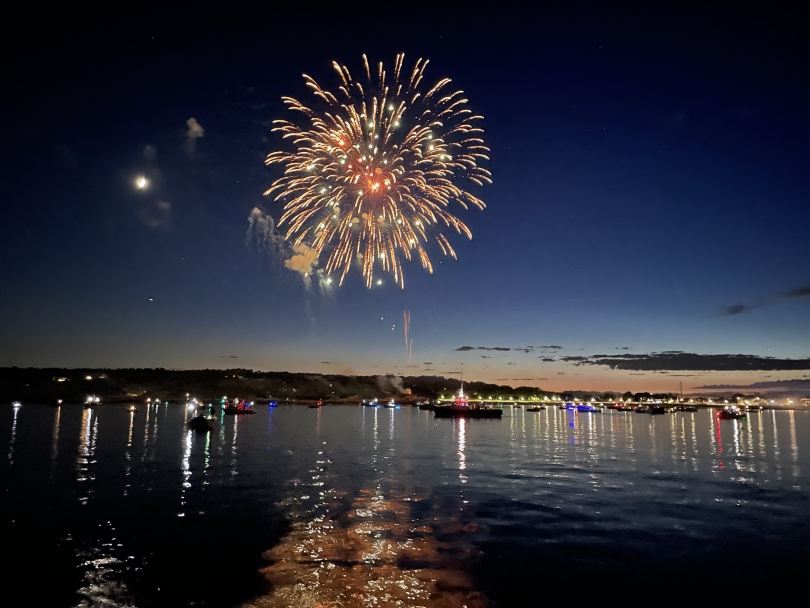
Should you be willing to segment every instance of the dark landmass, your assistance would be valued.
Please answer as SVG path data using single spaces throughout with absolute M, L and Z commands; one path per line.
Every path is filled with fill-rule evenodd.
M 53 403 L 60 399 L 64 402 L 85 402 L 88 396 L 97 396 L 104 403 L 142 402 L 148 399 L 173 402 L 184 401 L 187 395 L 208 402 L 217 401 L 224 396 L 254 401 L 271 400 L 295 402 L 356 403 L 362 400 L 395 398 L 399 403 L 414 404 L 418 401 L 452 397 L 459 387 L 459 379 L 439 376 L 405 376 L 387 375 L 353 376 L 313 373 L 267 372 L 243 369 L 166 370 L 162 368 L 110 369 L 88 368 L 11 368 L 0 368 L 0 401 L 15 401 Z M 464 381 L 465 394 L 471 398 L 514 400 L 540 398 L 572 400 L 576 398 L 584 400 L 612 401 L 622 397 L 626 400 L 637 401 L 678 399 L 675 393 L 600 392 L 575 390 L 562 392 L 545 391 L 538 387 L 526 386 L 515 387 L 482 382 Z M 769 393 L 751 392 L 757 385 L 742 387 L 720 385 L 700 388 L 708 389 L 707 396 L 716 399 L 726 396 L 734 401 L 765 396 Z M 801 400 L 805 391 L 779 392 L 780 401 L 791 394 Z M 733 390 L 747 387 L 747 394 Z M 799 388 L 807 388 L 802 380 Z
M 352 376 L 312 373 L 266 372 L 243 369 L 168 370 L 164 369 L 30 368 L 0 368 L 0 401 L 54 402 L 58 399 L 68 402 L 84 402 L 89 395 L 98 396 L 103 403 L 141 401 L 149 398 L 165 401 L 185 400 L 187 394 L 205 401 L 219 400 L 223 396 L 253 400 L 303 401 L 321 399 L 328 402 L 354 402 L 365 399 L 391 399 L 406 402 L 450 396 L 459 388 L 459 380 L 437 376 Z M 465 392 L 472 397 L 542 397 L 547 393 L 536 387 L 514 387 L 478 382 L 464 382 Z

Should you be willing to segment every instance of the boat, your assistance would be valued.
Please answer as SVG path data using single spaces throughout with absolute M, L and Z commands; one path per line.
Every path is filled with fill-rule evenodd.
M 716 415 L 719 419 L 747 419 L 747 414 L 736 406 L 729 405 L 722 408 L 724 409 L 717 410 Z
M 527 413 L 528 412 L 537 412 L 545 410 L 545 406 L 533 406 L 531 407 L 526 408 Z
M 254 414 L 253 403 L 249 403 L 243 400 L 229 400 L 225 402 L 223 411 L 227 415 L 239 415 Z
M 501 418 L 503 413 L 503 409 L 491 407 L 484 407 L 479 404 L 470 404 L 463 392 L 463 375 L 461 381 L 461 387 L 452 403 L 448 405 L 436 405 L 433 410 L 436 418 L 454 418 L 458 417 L 471 418 Z
M 746 411 L 749 412 L 759 412 L 763 410 L 763 407 L 760 405 L 750 405 L 746 407 Z
M 424 402 L 426 403 L 420 403 L 418 407 L 419 407 L 420 410 L 425 410 L 430 411 L 434 410 L 435 406 L 428 402 Z
M 435 417 L 440 418 L 462 417 L 469 418 L 502 418 L 503 409 L 498 408 L 482 407 L 466 405 L 467 406 L 461 406 L 454 403 L 450 405 L 439 405 L 435 406 L 434 411 Z
M 86 402 L 85 400 L 84 407 L 86 408 L 90 408 L 101 405 L 100 398 L 97 396 L 88 396 Z
M 315 409 L 319 408 L 323 405 L 322 400 L 319 399 L 316 404 L 309 404 L 308 407 L 311 408 Z
M 384 405 L 385 408 L 389 408 L 394 409 L 401 407 L 399 405 L 395 403 L 394 399 L 392 398 L 389 402 Z
M 17 408 L 21 407 L 22 403 L 19 401 L 13 401 L 11 405 L 13 406 L 11 407 Z
M 620 404 L 615 407 L 615 410 L 625 412 L 629 411 L 633 411 L 634 408 L 632 407 L 633 406 Z
M 634 408 L 634 412 L 639 413 L 648 413 L 649 408 L 643 405 L 639 405 Z
M 583 403 L 581 404 L 577 404 L 576 409 L 580 412 L 600 413 L 602 411 L 593 405 Z
M 652 415 L 662 414 L 666 413 L 666 409 L 663 405 L 657 404 L 650 406 L 647 413 L 648 413 Z
M 678 411 L 685 412 L 697 412 L 698 410 L 699 409 L 695 406 L 685 405 L 678 407 Z
M 215 418 L 201 414 L 198 415 L 189 420 L 188 424 L 191 429 L 199 433 L 203 432 L 207 432 L 215 429 L 216 423 Z
M 137 409 L 135 405 L 131 405 L 127 407 L 127 410 L 130 412 L 135 412 Z

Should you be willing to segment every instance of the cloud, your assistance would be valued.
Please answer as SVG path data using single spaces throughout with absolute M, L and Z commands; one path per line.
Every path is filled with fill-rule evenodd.
M 722 316 L 733 316 L 748 312 L 761 307 L 779 302 L 781 300 L 810 299 L 810 286 L 806 286 L 787 291 L 783 294 L 766 298 L 762 298 L 750 303 L 743 303 L 731 305 L 723 309 Z
M 748 304 L 737 304 L 726 307 L 722 312 L 722 316 L 734 316 L 740 314 L 746 313 L 770 303 L 772 300 L 758 300 Z
M 222 355 L 224 356 L 220 356 L 220 358 L 225 358 L 236 359 L 239 357 L 235 355 Z
M 318 279 L 318 286 L 324 290 L 331 287 L 331 282 L 317 266 L 318 262 L 318 252 L 303 243 L 290 246 L 276 226 L 273 217 L 254 206 L 247 219 L 249 223 L 245 241 L 248 245 L 255 243 L 272 257 L 283 258 L 285 267 L 300 274 L 306 288 L 311 287 L 313 275 Z
M 432 365 L 435 363 L 431 362 L 423 362 L 423 365 Z
M 168 230 L 171 228 L 172 210 L 172 203 L 165 201 L 145 201 L 143 205 L 138 209 L 137 213 L 138 217 L 143 224 L 149 228 L 159 230 Z
M 334 362 L 328 361 L 322 361 L 321 364 L 331 364 Z
M 556 359 L 546 357 L 541 359 L 544 362 L 554 362 L 555 360 Z M 538 358 L 540 358 L 539 356 Z
M 810 298 L 810 286 L 800 288 L 789 291 L 785 295 L 786 297 L 791 299 L 800 298 Z
M 477 347 L 469 346 L 461 346 L 461 347 L 454 349 L 453 348 L 454 352 L 466 352 L 474 350 L 497 351 L 509 351 L 513 349 L 505 347 L 485 347 L 481 346 Z
M 562 349 L 562 346 L 556 345 L 547 345 L 543 346 L 538 347 L 542 349 L 553 350 Z
M 676 351 L 666 351 L 652 354 L 632 354 L 594 355 L 587 357 L 563 357 L 562 360 L 573 362 L 576 365 L 598 365 L 607 366 L 617 370 L 642 371 L 751 371 L 810 370 L 810 358 L 798 359 L 777 358 L 743 354 L 699 354 Z
M 157 152 L 155 148 L 150 145 L 146 145 L 143 152 L 144 158 L 148 161 L 155 161 Z
M 700 386 L 694 388 L 701 389 L 729 389 L 752 390 L 758 389 L 795 390 L 810 391 L 810 379 L 785 379 L 787 380 L 765 381 L 757 382 L 749 384 L 720 384 Z
M 306 287 L 310 287 L 311 283 L 311 277 L 317 265 L 318 252 L 302 242 L 301 243 L 293 246 L 293 255 L 288 259 L 284 261 L 284 266 L 289 269 L 297 272 L 301 275 Z
M 525 347 L 523 348 L 517 348 L 513 349 L 516 351 L 520 351 L 526 353 L 532 352 L 534 350 L 533 347 Z
M 277 229 L 273 217 L 261 211 L 258 207 L 254 207 L 249 214 L 248 219 L 249 225 L 246 236 L 246 244 L 254 243 L 265 250 L 272 255 L 280 254 L 284 255 L 286 248 L 286 244 L 283 236 Z
M 480 357 L 486 359 L 490 359 L 493 357 L 485 355 L 481 355 Z
M 197 122 L 197 118 L 196 120 L 193 116 L 186 121 L 186 125 L 188 128 L 186 131 L 186 138 L 188 142 L 193 144 L 195 140 L 196 140 L 205 135 L 205 129 L 203 129 L 201 124 Z

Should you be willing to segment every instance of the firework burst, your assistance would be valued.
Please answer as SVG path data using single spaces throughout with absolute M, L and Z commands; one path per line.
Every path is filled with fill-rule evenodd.
M 264 193 L 284 202 L 284 211 L 278 226 L 286 226 L 285 238 L 295 245 L 305 244 L 321 255 L 328 255 L 324 269 L 327 274 L 340 273 L 341 284 L 354 260 L 359 260 L 368 288 L 372 285 L 375 268 L 393 274 L 395 282 L 404 288 L 402 261 L 418 257 L 423 267 L 432 273 L 433 268 L 426 246 L 434 239 L 444 255 L 457 256 L 442 230 L 449 228 L 472 239 L 471 230 L 447 209 L 454 201 L 467 210 L 471 205 L 483 209 L 484 202 L 458 184 L 466 179 L 479 186 L 491 183 L 490 172 L 478 165 L 488 158 L 479 116 L 472 114 L 462 91 L 448 92 L 450 79 L 444 78 L 428 89 L 421 86 L 428 61 L 419 58 L 409 76 L 403 69 L 404 54 L 397 55 L 392 73 L 387 73 L 381 61 L 374 73 L 363 55 L 365 82 L 354 81 L 347 67 L 332 63 L 340 79 L 336 95 L 320 87 L 314 79 L 304 74 L 305 82 L 317 99 L 321 110 L 315 110 L 290 97 L 282 98 L 289 109 L 304 114 L 304 126 L 284 120 L 274 121 L 274 130 L 292 143 L 293 152 L 278 151 L 268 154 L 266 164 L 284 164 L 284 174 Z

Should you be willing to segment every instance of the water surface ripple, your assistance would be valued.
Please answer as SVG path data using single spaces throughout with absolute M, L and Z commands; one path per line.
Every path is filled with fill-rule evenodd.
M 577 413 L 554 408 L 535 413 L 507 406 L 502 420 L 436 420 L 430 412 L 342 406 L 259 408 L 253 417 L 222 417 L 216 431 L 198 436 L 187 428 L 188 410 L 182 405 L 84 407 L 28 405 L 0 410 L 0 440 L 6 442 L 7 461 L 0 474 L 3 521 L 13 565 L 4 574 L 32 604 L 55 606 L 437 606 L 448 607 L 522 606 L 542 588 L 568 591 L 579 600 L 601 598 L 618 584 L 625 598 L 642 600 L 667 580 L 666 598 L 729 597 L 735 590 L 748 599 L 758 592 L 775 597 L 778 589 L 800 580 L 810 560 L 810 453 L 810 411 L 767 411 L 749 414 L 748 420 L 717 420 L 709 410 L 653 416 L 629 412 Z M 23 587 L 33 568 L 47 584 Z M 740 586 L 750 572 L 757 584 Z

